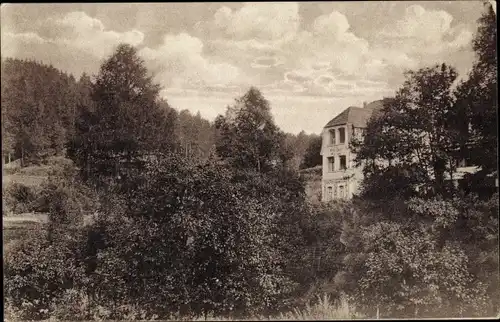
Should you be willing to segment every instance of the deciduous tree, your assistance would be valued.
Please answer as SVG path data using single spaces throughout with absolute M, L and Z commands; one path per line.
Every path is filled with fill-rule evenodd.
M 384 186 L 374 186 L 375 182 L 381 183 L 386 182 L 390 192 L 401 189 L 410 195 L 416 193 L 417 186 L 422 190 L 444 195 L 450 188 L 445 179 L 445 175 L 452 176 L 456 168 L 455 158 L 453 153 L 454 147 L 455 130 L 450 121 L 454 115 L 454 99 L 452 95 L 452 86 L 457 76 L 455 69 L 445 64 L 441 64 L 406 73 L 406 80 L 401 88 L 397 92 L 395 98 L 385 100 L 383 109 L 375 114 L 369 122 L 363 140 L 355 139 L 350 143 L 356 153 L 356 161 L 358 165 L 364 164 L 365 182 L 365 193 L 380 191 L 390 198 Z

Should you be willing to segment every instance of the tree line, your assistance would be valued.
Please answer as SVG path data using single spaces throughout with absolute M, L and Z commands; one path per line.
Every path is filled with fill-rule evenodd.
M 35 61 L 7 58 L 2 60 L 1 104 L 2 108 L 2 153 L 4 158 L 13 160 L 20 159 L 23 166 L 42 163 L 50 156 L 64 155 L 75 132 L 78 120 L 78 113 L 92 103 L 92 88 L 104 80 L 94 79 L 84 73 L 77 81 L 74 77 L 55 68 Z M 178 111 L 172 108 L 164 98 L 159 98 L 156 103 L 168 116 L 168 126 L 173 133 L 165 133 L 165 141 L 159 143 L 174 146 L 177 153 L 194 158 L 207 158 L 214 154 L 217 131 L 214 123 L 202 118 L 199 112 L 195 115 L 186 110 Z M 294 155 L 291 167 L 308 167 L 320 164 L 318 160 L 319 150 L 314 151 L 315 160 L 311 164 L 311 157 L 307 156 L 303 161 L 307 148 L 314 139 L 318 139 L 317 135 L 307 135 L 303 131 L 297 135 L 286 133 L 287 143 Z M 127 117 L 135 118 L 135 114 Z M 146 71 L 140 76 L 146 76 Z M 116 75 L 106 77 L 117 77 Z

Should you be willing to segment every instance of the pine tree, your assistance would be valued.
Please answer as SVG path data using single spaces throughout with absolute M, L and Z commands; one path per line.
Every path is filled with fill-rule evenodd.
M 152 155 L 159 155 L 170 152 L 175 146 L 174 127 L 173 121 L 169 116 L 169 111 L 165 110 L 165 102 L 161 103 L 159 96 L 160 86 L 153 81 L 134 47 L 122 44 L 118 46 L 113 55 L 107 59 L 101 67 L 100 71 L 91 87 L 91 106 L 81 106 L 76 127 L 76 134 L 70 145 L 70 156 L 82 170 L 86 179 L 90 179 L 99 184 L 108 182 L 114 178 L 120 178 L 120 169 L 126 169 L 134 164 L 140 164 L 142 159 Z

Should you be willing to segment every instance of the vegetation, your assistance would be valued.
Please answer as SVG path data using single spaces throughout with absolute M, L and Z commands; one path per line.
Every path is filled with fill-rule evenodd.
M 93 80 L 85 75 L 71 86 L 80 99 L 54 106 L 75 111 L 66 114 L 46 137 L 35 138 L 49 122 L 43 112 L 36 121 L 3 108 L 18 105 L 24 112 L 42 109 L 44 100 L 25 87 L 11 88 L 26 71 L 13 71 L 16 65 L 65 78 L 45 67 L 10 60 L 6 88 L 3 81 L 2 112 L 8 114 L 6 126 L 12 153 L 20 153 L 23 163 L 51 163 L 47 181 L 37 189 L 11 184 L 6 193 L 9 206 L 18 211 L 23 207 L 49 212 L 49 223 L 35 226 L 18 242 L 9 244 L 4 260 L 6 312 L 10 319 L 189 319 L 280 319 L 462 317 L 498 315 L 499 302 L 498 195 L 477 194 L 446 184 L 445 176 L 456 168 L 455 160 L 470 152 L 489 154 L 478 147 L 493 140 L 492 110 L 494 77 L 489 79 L 493 29 L 490 7 L 482 18 L 474 44 L 479 57 L 470 78 L 453 91 L 451 86 L 457 75 L 452 67 L 442 64 L 407 73 L 407 79 L 394 98 L 386 101 L 384 109 L 369 122 L 365 139 L 351 143 L 358 153 L 358 162 L 366 164 L 362 195 L 352 200 L 325 204 L 308 202 L 305 179 L 318 178 L 320 167 L 298 171 L 297 151 L 304 151 L 303 167 L 316 164 L 321 139 L 301 133 L 296 137 L 283 133 L 273 121 L 270 104 L 258 89 L 251 88 L 211 124 L 186 112 L 178 113 L 158 96 L 159 86 L 153 82 L 133 47 L 121 44 L 105 62 Z M 487 174 L 495 169 L 485 155 L 471 160 Z M 457 121 L 467 115 L 473 133 L 463 142 L 464 125 Z M 26 101 L 21 102 L 12 92 L 27 90 Z M 65 153 L 69 159 L 47 157 Z M 45 86 L 34 81 L 33 89 Z

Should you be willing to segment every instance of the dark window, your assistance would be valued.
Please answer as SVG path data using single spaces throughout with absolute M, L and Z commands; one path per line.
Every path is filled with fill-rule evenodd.
M 340 144 L 344 144 L 345 142 L 345 128 L 339 128 L 339 142 Z
M 329 131 L 330 135 L 330 145 L 334 145 L 336 143 L 335 140 L 336 142 L 335 134 L 335 130 L 333 129 Z
M 346 156 L 345 155 L 341 155 L 340 158 L 340 169 L 343 170 L 347 169 L 347 168 Z

